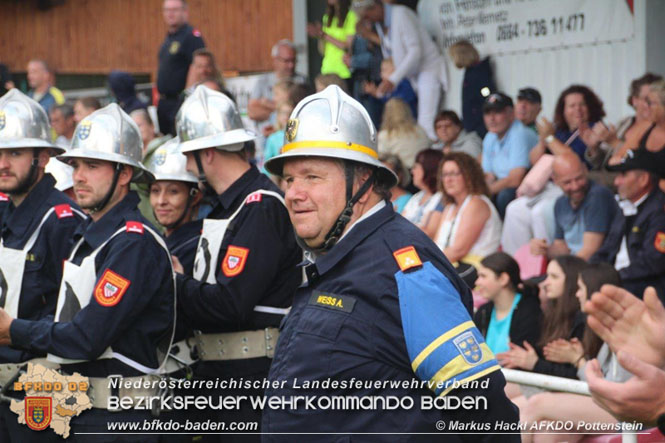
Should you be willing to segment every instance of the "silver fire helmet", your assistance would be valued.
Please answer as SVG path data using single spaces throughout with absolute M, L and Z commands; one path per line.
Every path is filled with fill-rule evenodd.
M 189 97 L 183 103 L 176 117 L 176 129 L 181 142 L 180 146 L 181 152 L 189 152 L 213 147 L 229 151 L 238 151 L 242 149 L 245 142 L 255 139 L 255 134 L 245 129 L 239 114 L 232 100 L 222 93 L 213 90 L 200 84 Z
M 392 187 L 397 183 L 397 178 L 393 172 L 378 160 L 377 141 L 376 130 L 367 112 L 362 105 L 342 91 L 337 85 L 331 85 L 319 93 L 308 96 L 297 105 L 292 113 L 285 130 L 285 143 L 279 155 L 267 161 L 264 167 L 271 173 L 281 177 L 284 161 L 290 158 L 305 157 L 313 157 L 349 160 L 376 167 L 381 181 Z
M 198 180 L 196 176 L 186 170 L 187 157 L 179 150 L 180 139 L 176 137 L 171 139 L 156 149 L 146 166 L 149 171 L 153 174 L 155 181 L 180 181 L 190 183 L 197 184 Z
M 74 158 L 83 158 L 100 160 L 129 165 L 133 167 L 134 171 L 132 182 L 149 182 L 152 174 L 141 164 L 143 153 L 143 144 L 139 129 L 131 117 L 127 114 L 115 103 L 112 103 L 94 112 L 85 118 L 77 125 L 70 149 L 57 158 L 65 163 Z
M 0 149 L 31 148 L 50 148 L 52 155 L 56 155 L 66 150 L 51 143 L 51 131 L 47 114 L 40 104 L 15 88 L 10 90 L 0 98 Z

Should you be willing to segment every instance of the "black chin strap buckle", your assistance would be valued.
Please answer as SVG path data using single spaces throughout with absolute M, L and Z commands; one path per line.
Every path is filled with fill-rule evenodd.
M 205 195 L 216 195 L 216 192 L 208 182 L 204 172 L 202 162 L 200 158 L 200 154 L 198 150 L 192 152 L 197 166 L 198 172 L 198 180 L 203 186 L 203 190 Z
M 100 203 L 95 207 L 90 209 L 89 212 L 92 214 L 96 213 L 100 211 L 108 204 L 112 197 L 115 191 L 119 177 L 120 173 L 124 166 L 120 163 L 116 163 L 113 180 L 109 190 L 106 195 Z

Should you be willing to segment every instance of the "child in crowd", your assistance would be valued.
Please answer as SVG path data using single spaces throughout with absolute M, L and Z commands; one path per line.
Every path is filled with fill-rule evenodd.
M 496 252 L 482 259 L 478 268 L 478 276 L 475 289 L 478 294 L 487 299 L 488 303 L 482 305 L 474 315 L 474 322 L 484 337 L 490 349 L 496 354 L 509 351 L 509 343 L 538 343 L 541 331 L 542 314 L 536 288 L 521 283 L 519 264 L 508 254 L 501 252 Z
M 264 151 L 263 162 L 261 166 L 261 171 L 269 175 L 263 166 L 264 163 L 271 158 L 278 155 L 284 143 L 285 129 L 290 115 L 294 108 L 294 105 L 288 99 L 277 105 L 277 114 L 275 127 L 276 131 L 269 135 L 266 140 Z M 275 182 L 279 178 L 271 176 L 271 177 Z
M 365 83 L 364 88 L 365 93 L 369 94 L 386 102 L 392 98 L 398 98 L 408 104 L 413 114 L 414 119 L 417 119 L 417 105 L 418 101 L 417 96 L 410 82 L 407 78 L 403 78 L 396 86 L 393 91 L 386 95 L 379 94 L 376 84 L 369 82 Z M 392 59 L 388 58 L 381 61 L 381 79 L 386 81 L 395 70 L 394 64 Z
M 277 82 L 272 88 L 273 94 L 273 101 L 275 105 L 275 111 L 271 116 L 268 124 L 262 127 L 262 135 L 267 138 L 271 134 L 279 129 L 277 126 L 277 112 L 281 104 L 289 100 L 289 90 L 294 85 L 293 81 L 286 79 Z

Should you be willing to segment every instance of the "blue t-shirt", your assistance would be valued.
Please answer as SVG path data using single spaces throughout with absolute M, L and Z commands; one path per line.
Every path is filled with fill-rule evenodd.
M 569 198 L 565 195 L 558 198 L 554 206 L 555 224 L 555 239 L 564 239 L 572 254 L 578 253 L 583 244 L 583 232 L 607 233 L 618 207 L 610 190 L 606 187 L 589 180 L 589 189 L 586 196 L 578 208 L 572 209 Z
M 412 194 L 408 193 L 406 193 L 396 199 L 392 202 L 395 212 L 400 213 L 401 213 L 404 207 L 409 200 L 412 196 Z
M 409 80 L 405 78 L 400 81 L 400 82 L 391 93 L 383 97 L 382 100 L 385 103 L 392 98 L 396 98 L 400 99 L 406 103 L 410 108 L 412 112 L 414 119 L 417 119 L 418 115 L 417 110 L 418 100 L 417 95 L 412 86 Z
M 261 167 L 261 171 L 266 174 L 269 174 L 265 168 L 265 162 L 279 154 L 284 142 L 285 130 L 280 130 L 275 132 L 274 132 L 268 136 L 264 149 L 263 163 Z
M 492 308 L 491 316 L 485 340 L 487 344 L 494 354 L 509 351 L 510 333 L 510 328 L 514 311 L 521 298 L 521 294 L 517 293 L 515 297 L 509 313 L 507 316 L 500 320 L 496 319 L 496 309 Z
M 521 167 L 526 168 L 530 168 L 529 154 L 530 150 L 538 143 L 538 135 L 522 124 L 519 120 L 515 120 L 502 139 L 500 141 L 495 133 L 488 132 L 483 139 L 482 164 L 483 170 L 487 173 L 491 173 L 498 179 L 502 179 L 508 176 L 511 170 Z

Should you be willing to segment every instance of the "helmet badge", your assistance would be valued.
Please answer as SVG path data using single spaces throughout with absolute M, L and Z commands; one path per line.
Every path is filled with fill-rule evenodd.
M 167 150 L 164 148 L 160 148 L 154 153 L 155 164 L 159 166 L 163 165 L 165 163 L 167 155 Z
M 298 125 L 298 119 L 289 119 L 287 122 L 285 130 L 285 136 L 287 141 L 289 142 L 293 141 L 297 133 Z
M 78 130 L 78 139 L 83 140 L 87 139 L 90 134 L 92 123 L 93 122 L 88 121 L 84 121 L 80 123 Z

